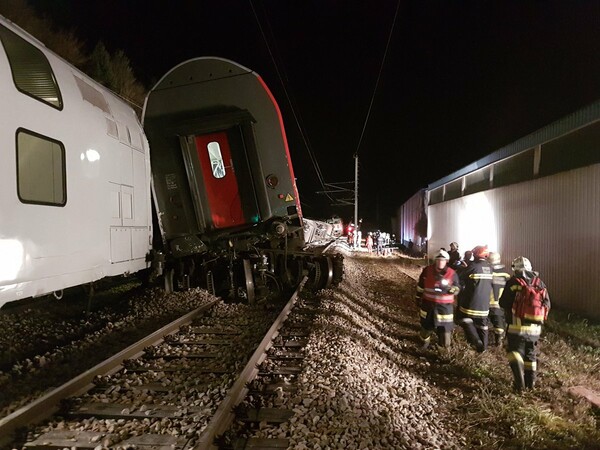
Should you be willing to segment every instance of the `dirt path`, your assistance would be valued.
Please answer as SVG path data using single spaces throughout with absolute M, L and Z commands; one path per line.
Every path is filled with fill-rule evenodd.
M 586 401 L 570 397 L 565 390 L 568 386 L 583 385 L 600 392 L 600 356 L 598 349 L 567 341 L 559 333 L 546 331 L 542 337 L 538 386 L 534 391 L 516 396 L 512 391 L 512 378 L 503 347 L 494 347 L 480 355 L 466 344 L 462 330 L 455 329 L 452 348 L 448 350 L 420 350 L 416 335 L 419 328 L 417 309 L 414 304 L 415 280 L 422 269 L 413 262 L 396 258 L 353 257 L 346 259 L 346 279 L 338 289 L 328 293 L 330 313 L 322 325 L 323 332 L 330 335 L 330 341 L 340 334 L 344 343 L 341 348 L 348 348 L 347 360 L 350 371 L 363 380 L 363 384 L 371 382 L 370 391 L 375 397 L 381 389 L 391 389 L 397 393 L 396 401 L 406 400 L 421 411 L 410 411 L 402 421 L 403 409 L 393 411 L 402 426 L 392 427 L 391 435 L 399 438 L 403 448 L 600 448 L 599 420 L 597 414 Z M 553 328 L 560 329 L 560 324 L 553 322 Z M 390 372 L 382 378 L 381 370 Z

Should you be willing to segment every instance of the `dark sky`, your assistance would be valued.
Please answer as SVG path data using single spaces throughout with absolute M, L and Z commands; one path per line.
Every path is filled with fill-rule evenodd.
M 369 121 L 360 149 L 360 214 L 367 223 L 388 228 L 392 211 L 420 188 L 565 115 L 600 98 L 600 1 L 482 1 L 400 1 L 398 16 Z M 354 158 L 398 2 L 394 0 L 252 0 L 311 147 L 318 160 L 325 182 L 353 180 Z M 115 0 L 30 0 L 33 5 L 53 18 L 61 27 L 72 28 L 91 46 L 101 39 L 111 51 L 123 49 L 131 60 L 136 74 L 148 87 L 174 65 L 196 56 L 218 56 L 231 59 L 260 73 L 272 90 L 282 108 L 305 214 L 318 218 L 334 212 L 350 219 L 354 210 L 329 208 L 327 199 L 314 193 L 321 189 L 297 125 L 248 0 L 177 1 Z

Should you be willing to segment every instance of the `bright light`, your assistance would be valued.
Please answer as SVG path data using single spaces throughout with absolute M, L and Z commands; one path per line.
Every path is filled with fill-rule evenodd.
M 475 194 L 469 195 L 461 198 L 458 213 L 458 240 L 461 249 L 470 249 L 478 245 L 487 245 L 491 252 L 499 250 L 498 243 L 498 235 L 496 227 L 496 220 L 492 206 L 486 196 L 485 192 L 480 192 Z
M 0 239 L 0 282 L 11 281 L 16 279 L 23 265 L 24 250 L 22 245 L 18 240 L 12 239 Z
M 91 162 L 98 161 L 100 158 L 100 153 L 93 149 L 90 149 L 86 151 L 86 157 L 90 163 Z

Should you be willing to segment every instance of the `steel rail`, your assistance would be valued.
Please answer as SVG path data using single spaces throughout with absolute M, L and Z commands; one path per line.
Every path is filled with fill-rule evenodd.
M 48 418 L 56 412 L 61 400 L 76 394 L 85 392 L 93 386 L 92 381 L 96 376 L 105 375 L 118 370 L 126 359 L 135 358 L 143 353 L 144 348 L 161 342 L 165 336 L 176 331 L 182 326 L 192 321 L 195 316 L 209 309 L 219 301 L 215 300 L 198 308 L 168 324 L 113 356 L 81 374 L 59 387 L 42 396 L 31 403 L 17 410 L 0 420 L 0 445 L 11 437 L 17 428 L 24 427 Z
M 232 423 L 235 417 L 233 409 L 238 403 L 244 399 L 248 392 L 247 384 L 255 378 L 259 371 L 258 367 L 266 357 L 266 353 L 272 345 L 273 340 L 277 335 L 278 331 L 284 323 L 297 300 L 298 295 L 309 277 L 305 276 L 288 302 L 270 328 L 234 384 L 229 391 L 227 397 L 221 402 L 214 415 L 202 434 L 198 443 L 194 446 L 193 450 L 212 450 L 217 448 L 214 444 L 214 439 L 226 431 Z

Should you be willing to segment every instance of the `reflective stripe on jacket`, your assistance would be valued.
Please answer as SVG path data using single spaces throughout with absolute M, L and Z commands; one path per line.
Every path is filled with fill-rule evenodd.
M 511 278 L 511 275 L 505 272 L 504 271 L 504 265 L 493 265 L 492 291 L 492 295 L 490 299 L 490 308 L 500 308 L 499 304 L 499 300 L 502 294 L 506 284 L 507 280 Z
M 481 258 L 474 261 L 461 275 L 460 279 L 464 288 L 459 299 L 459 306 L 461 312 L 473 317 L 485 317 L 489 314 L 490 299 L 492 295 L 492 280 L 493 272 L 492 267 L 487 260 Z
M 446 266 L 442 271 L 437 271 L 435 265 L 429 265 L 423 269 L 417 287 L 417 296 L 423 300 L 434 303 L 453 303 L 455 294 L 459 291 L 459 282 L 457 274 L 453 269 Z

